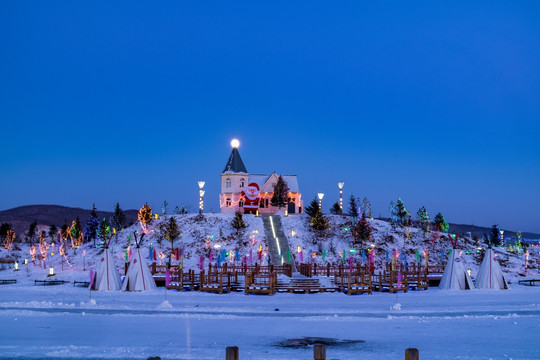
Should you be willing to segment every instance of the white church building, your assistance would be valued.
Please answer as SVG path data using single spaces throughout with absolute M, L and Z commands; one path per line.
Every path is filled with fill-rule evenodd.
M 268 175 L 258 174 L 249 174 L 242 160 L 238 151 L 239 142 L 236 139 L 231 142 L 233 148 L 229 158 L 221 175 L 221 184 L 220 203 L 221 213 L 232 213 L 239 211 L 244 213 L 261 214 L 275 214 L 279 209 L 271 205 L 271 199 L 273 195 L 275 186 L 280 175 L 274 172 Z M 303 212 L 303 205 L 296 175 L 281 175 L 289 187 L 288 200 L 288 205 L 283 210 L 291 214 Z

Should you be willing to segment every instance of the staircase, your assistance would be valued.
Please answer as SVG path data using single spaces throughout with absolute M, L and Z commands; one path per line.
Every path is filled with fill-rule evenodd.
M 261 215 L 262 218 L 269 250 L 269 260 L 271 265 L 280 266 L 285 263 L 288 263 L 287 258 L 287 252 L 289 249 L 288 241 L 283 232 L 280 216 L 272 215 Z M 291 264 L 293 268 L 293 272 L 296 271 L 294 263 L 291 258 Z M 281 257 L 281 251 L 283 255 L 283 260 Z

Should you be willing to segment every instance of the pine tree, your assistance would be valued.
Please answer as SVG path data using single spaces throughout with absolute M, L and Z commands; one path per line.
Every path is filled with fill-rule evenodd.
M 32 245 L 35 237 L 36 235 L 37 225 L 38 225 L 36 220 L 34 220 L 29 226 L 28 230 L 26 234 L 26 241 L 31 243 L 30 244 Z
M 398 200 L 396 204 L 397 216 L 399 219 L 400 224 L 407 226 L 411 225 L 410 224 L 410 214 L 405 207 L 405 206 L 401 198 L 398 198 Z
M 52 242 L 54 242 L 58 231 L 57 227 L 55 225 L 51 225 L 49 228 L 48 234 L 51 239 Z
M 304 210 L 306 214 L 312 218 L 316 213 L 316 212 L 320 211 L 319 206 L 319 204 L 316 198 L 314 198 L 310 203 Z
M 420 226 L 425 232 L 429 232 L 430 220 L 429 215 L 427 211 L 423 205 L 417 212 L 418 220 Z
M 363 200 L 363 214 L 367 215 L 365 216 L 369 218 L 373 217 L 372 216 L 371 207 L 371 205 L 367 197 L 366 196 Z
M 435 217 L 433 221 L 434 228 L 438 231 L 445 232 L 447 232 L 449 228 L 449 225 L 446 221 L 442 213 L 440 211 Z
M 353 236 L 355 240 L 353 245 L 358 245 L 362 247 L 371 240 L 372 231 L 372 227 L 367 218 L 365 213 L 363 213 L 361 219 L 353 226 L 352 231 Z
M 93 204 L 93 208 L 89 219 L 86 223 L 84 228 L 84 232 L 86 235 L 86 239 L 89 241 L 93 239 L 94 243 L 94 247 L 95 245 L 96 233 L 99 227 L 100 223 L 100 222 L 97 215 L 95 204 Z
M 236 231 L 237 236 L 239 235 L 241 230 L 247 227 L 247 224 L 244 222 L 242 214 L 239 210 L 235 214 L 235 218 L 232 220 L 231 225 Z
M 280 174 L 274 189 L 273 195 L 270 202 L 272 206 L 278 207 L 280 209 L 287 206 L 289 199 L 288 195 L 289 193 L 289 188 L 287 184 Z
M 498 226 L 499 225 L 493 225 L 490 233 L 489 242 L 490 246 L 498 246 L 501 244 L 500 237 L 500 232 Z
M 173 264 L 172 263 L 172 254 L 174 251 L 174 242 L 177 238 L 181 236 L 181 231 L 173 215 L 169 219 L 165 228 L 164 237 L 171 242 L 171 251 L 169 257 L 169 265 Z
M 349 215 L 354 218 L 357 218 L 359 215 L 358 210 L 357 199 L 352 195 L 351 194 L 349 201 Z
M 331 228 L 327 218 L 323 214 L 319 209 L 311 219 L 310 223 L 310 227 L 314 230 L 321 231 Z
M 338 202 L 335 202 L 331 208 L 330 209 L 330 213 L 335 215 L 339 215 L 342 214 L 342 211 L 340 207 Z
M 111 219 L 112 224 L 117 230 L 116 235 L 115 233 L 116 242 L 118 239 L 118 233 L 124 226 L 126 217 L 118 202 L 117 202 L 115 206 L 113 215 Z

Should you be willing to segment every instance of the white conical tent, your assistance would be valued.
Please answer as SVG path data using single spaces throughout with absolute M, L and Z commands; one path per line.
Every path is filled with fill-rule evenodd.
M 499 264 L 496 260 L 492 249 L 488 248 L 482 262 L 476 278 L 475 283 L 476 287 L 482 289 L 508 289 L 508 285 L 506 280 L 502 272 L 501 268 Z
M 120 290 L 121 285 L 120 281 L 120 277 L 117 269 L 114 263 L 113 258 L 107 246 L 105 249 L 99 261 L 98 268 L 94 278 L 92 289 L 95 290 Z
M 130 261 L 128 270 L 122 285 L 122 291 L 140 291 L 144 290 L 155 289 L 156 285 L 151 272 L 144 259 L 142 255 L 139 247 L 137 247 L 134 252 L 131 261 Z
M 474 289 L 474 285 L 469 275 L 465 269 L 463 262 L 456 249 L 453 249 L 449 260 L 446 266 L 441 280 L 439 286 L 440 289 L 452 289 L 459 290 Z

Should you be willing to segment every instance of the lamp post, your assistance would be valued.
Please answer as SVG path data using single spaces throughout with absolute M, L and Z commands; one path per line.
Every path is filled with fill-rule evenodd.
M 341 181 L 337 183 L 339 188 L 339 198 L 340 196 L 339 204 L 341 213 L 342 213 L 343 207 L 343 198 L 342 198 L 344 182 L 342 181 Z
M 203 201 L 203 197 L 205 193 L 204 189 L 203 191 L 204 184 L 205 186 L 205 181 L 198 181 L 199 191 L 199 214 L 202 214 L 204 205 Z
M 319 202 L 319 206 L 321 213 L 322 211 L 322 200 L 324 196 L 324 193 L 318 193 Z

